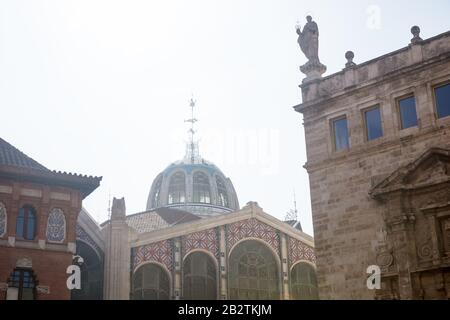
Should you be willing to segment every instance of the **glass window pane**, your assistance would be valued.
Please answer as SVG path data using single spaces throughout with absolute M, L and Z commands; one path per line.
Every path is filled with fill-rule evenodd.
M 417 118 L 416 109 L 415 98 L 414 96 L 399 100 L 399 104 L 401 123 L 401 128 L 404 129 L 412 127 L 417 126 Z
M 441 118 L 445 117 L 450 116 L 450 84 L 448 84 L 435 88 L 436 105 L 438 118 Z
M 341 119 L 335 120 L 333 123 L 334 131 L 335 147 L 337 151 L 342 150 L 348 149 L 349 147 L 349 139 L 348 132 L 347 121 L 346 117 Z
M 16 220 L 16 236 L 22 238 L 24 237 L 24 210 L 22 207 L 19 212 L 19 214 Z
M 205 173 L 201 172 L 196 172 L 195 174 L 194 172 L 193 183 L 193 202 L 202 203 L 210 203 L 210 189 L 209 178 Z
M 177 172 L 170 178 L 169 189 L 168 203 L 170 204 L 181 203 L 185 202 L 185 176 L 183 172 Z
M 207 254 L 200 252 L 192 252 L 185 260 L 183 266 L 183 298 L 190 300 L 212 300 L 217 299 L 216 268 L 214 262 Z
M 168 277 L 165 271 L 161 267 L 154 264 L 148 264 L 139 268 L 136 272 L 133 277 L 133 300 L 165 300 L 169 299 L 170 286 Z
M 267 247 L 256 241 L 252 240 L 248 240 L 235 247 L 230 255 L 229 264 L 229 281 L 230 299 L 279 299 L 279 276 L 276 262 L 273 255 Z
M 29 240 L 33 240 L 35 235 L 35 216 L 33 212 L 29 209 L 30 211 L 28 215 L 27 226 L 26 234 L 25 239 Z
M 365 117 L 367 133 L 367 139 L 368 141 L 376 139 L 383 136 L 380 108 L 378 107 L 377 107 L 372 109 L 365 112 Z

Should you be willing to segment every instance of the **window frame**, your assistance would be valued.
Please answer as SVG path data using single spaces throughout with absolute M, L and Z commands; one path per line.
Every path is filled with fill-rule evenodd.
M 293 264 L 290 270 L 289 275 L 289 286 L 291 294 L 293 299 L 298 300 L 318 300 L 319 298 L 318 282 L 317 277 L 317 272 L 316 267 L 307 261 L 302 260 Z M 312 287 L 315 291 L 315 299 L 303 299 L 306 298 L 311 298 L 309 297 L 294 297 L 298 291 L 298 287 L 307 287 L 311 290 Z M 314 276 L 314 281 L 306 283 L 300 282 L 297 276 L 301 267 L 307 268 L 308 274 L 310 277 L 311 275 L 310 271 L 312 271 Z M 294 277 L 298 281 L 294 282 Z M 308 279 L 311 280 L 313 279 Z
M 197 170 L 192 173 L 192 203 L 205 204 L 212 204 L 212 194 L 210 176 L 206 173 L 205 172 L 200 170 Z M 201 178 L 206 178 L 207 183 L 202 183 L 196 182 L 196 176 L 205 176 Z M 210 201 L 201 201 L 202 197 L 209 200 Z M 198 187 L 201 187 L 201 189 L 199 188 Z M 198 200 L 197 198 L 198 195 Z M 196 188 L 197 185 L 197 189 Z
M 446 81 L 435 83 L 437 84 L 432 84 L 431 86 L 433 101 L 433 109 L 435 116 L 435 118 L 437 121 L 450 119 L 450 115 L 445 116 L 443 117 L 439 117 L 438 110 L 438 104 L 436 92 L 436 89 L 442 87 L 449 85 L 450 85 L 450 80 L 446 80 Z
M 228 208 L 230 208 L 230 202 L 228 190 L 225 179 L 223 179 L 220 175 L 216 174 L 215 176 L 215 180 L 217 192 L 217 202 L 216 200 L 217 205 Z M 223 200 L 225 201 L 222 201 L 221 195 L 223 194 L 224 195 Z M 223 183 L 223 187 L 218 185 Z
M 31 273 L 30 274 L 30 276 L 33 282 L 32 292 L 33 296 L 32 300 L 36 300 L 37 296 L 37 291 L 36 289 L 38 285 L 39 284 L 36 276 L 33 270 L 34 269 L 29 268 L 17 267 L 13 269 L 8 278 L 8 287 L 14 288 L 18 288 L 18 293 L 17 300 L 23 300 L 23 292 L 24 288 L 23 286 L 24 276 L 25 272 Z M 10 285 L 11 282 L 13 282 L 12 277 L 15 272 L 19 272 L 20 274 L 18 286 Z
M 170 175 L 167 192 L 167 204 L 169 205 L 173 205 L 185 203 L 187 202 L 187 187 L 186 189 L 187 174 L 183 171 L 179 170 Z M 178 174 L 182 174 L 184 180 L 182 185 L 182 183 L 176 184 L 173 185 L 177 186 L 183 186 L 183 190 L 174 189 L 176 190 L 171 192 L 172 183 L 172 179 Z M 171 201 L 171 196 L 176 193 L 178 201 Z M 181 201 L 181 197 L 182 191 L 183 191 L 183 195 L 184 201 Z
M 137 294 L 138 291 L 140 293 L 140 297 L 142 297 L 144 290 L 157 290 L 158 300 L 171 300 L 172 298 L 172 280 L 170 272 L 164 266 L 159 263 L 155 262 L 148 262 L 136 268 L 132 275 L 131 292 L 131 300 L 145 300 L 143 299 L 137 299 L 138 295 Z M 158 275 L 157 282 L 158 286 L 153 286 L 145 287 L 145 268 L 156 268 L 158 271 Z M 139 272 L 141 272 L 141 280 L 138 286 L 136 286 L 136 278 Z M 167 288 L 162 288 L 161 280 L 168 280 Z M 167 299 L 160 297 L 161 294 L 167 294 Z M 162 279 L 162 276 L 166 277 L 166 279 Z M 152 270 L 147 270 L 148 273 Z
M 364 141 L 367 142 L 378 141 L 383 138 L 385 137 L 385 130 L 383 120 L 382 107 L 380 103 L 371 106 L 367 108 L 362 109 L 361 108 L 364 127 Z M 367 120 L 366 113 L 376 109 L 379 109 L 380 117 L 381 133 L 382 133 L 379 137 L 371 139 L 369 139 L 369 134 Z
M 234 245 L 229 254 L 227 263 L 228 267 L 227 278 L 229 299 L 242 300 L 241 291 L 247 291 L 247 293 L 255 290 L 259 296 L 262 290 L 266 297 L 261 297 L 266 300 L 282 300 L 282 286 L 283 282 L 282 275 L 282 267 L 278 256 L 268 244 L 261 240 L 256 238 L 247 238 Z M 241 265 L 246 262 L 241 260 L 250 254 L 258 255 L 258 258 L 262 258 L 264 264 L 258 266 L 258 270 L 264 268 L 265 276 L 261 276 L 260 272 L 258 276 L 247 276 L 239 271 Z M 257 287 L 252 289 L 249 284 L 250 279 L 257 281 Z M 242 279 L 248 279 L 247 285 L 240 285 Z M 272 266 L 275 272 L 271 278 L 270 270 Z M 270 287 L 270 282 L 276 283 L 274 288 Z M 267 282 L 267 287 L 263 288 L 264 282 Z M 256 299 L 261 299 L 260 296 Z
M 406 130 L 419 127 L 419 120 L 417 106 L 417 101 L 416 96 L 413 91 L 409 93 L 395 98 L 395 103 L 396 111 L 398 118 L 398 127 L 400 131 Z M 409 98 L 414 98 L 414 104 L 416 116 L 416 125 L 405 128 L 403 126 L 403 120 L 401 112 L 400 101 L 408 99 Z
M 20 207 L 20 208 L 18 213 L 16 217 L 15 236 L 17 238 L 22 241 L 33 241 L 36 239 L 38 228 L 38 216 L 36 208 L 33 205 L 29 204 L 25 204 Z M 28 237 L 28 231 L 29 215 L 30 211 L 26 211 L 25 208 L 32 209 L 33 211 L 34 217 L 34 221 L 33 236 L 30 240 Z M 22 233 L 20 236 L 17 232 L 18 225 L 17 225 L 20 214 L 22 209 L 24 209 L 24 213 L 22 225 Z
M 212 256 L 209 252 L 202 250 L 192 250 L 183 258 L 182 265 L 183 265 L 182 272 L 182 298 L 185 299 L 188 293 L 192 295 L 193 290 L 195 290 L 193 284 L 196 278 L 200 277 L 205 279 L 205 285 L 210 281 L 213 283 L 215 288 L 214 297 L 210 297 L 210 300 L 217 300 L 219 297 L 219 285 L 218 266 L 216 258 Z M 206 262 L 206 274 L 199 275 L 194 272 L 193 269 L 195 263 L 194 260 L 196 257 L 198 260 L 200 256 L 203 260 L 200 262 Z M 214 268 L 214 275 L 208 273 L 208 264 Z M 206 286 L 206 287 L 201 289 L 206 292 L 208 288 L 207 284 Z M 190 288 L 192 292 L 187 292 L 188 288 Z M 191 285 L 188 287 L 187 283 L 188 281 Z M 193 299 L 191 295 L 190 299 Z
M 330 128 L 331 134 L 332 146 L 333 152 L 345 152 L 351 149 L 350 141 L 350 132 L 348 124 L 348 118 L 346 114 L 330 119 Z M 342 120 L 344 119 L 346 120 L 347 128 L 347 138 L 348 144 L 347 148 L 337 150 L 336 140 L 335 123 L 340 120 Z

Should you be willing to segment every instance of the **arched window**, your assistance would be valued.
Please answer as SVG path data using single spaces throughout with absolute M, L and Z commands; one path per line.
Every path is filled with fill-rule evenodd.
M 60 243 L 64 242 L 66 233 L 66 224 L 64 212 L 58 208 L 54 208 L 50 213 L 48 217 L 46 235 L 47 241 Z
M 156 182 L 153 190 L 152 201 L 153 202 L 152 205 L 153 208 L 157 208 L 160 207 L 160 196 L 162 181 L 162 176 L 158 178 Z
M 20 268 L 16 268 L 11 274 L 8 283 L 7 300 L 35 300 L 35 292 L 36 280 L 33 271 L 30 269 Z
M 0 203 L 0 237 L 2 237 L 6 235 L 7 229 L 7 214 L 5 206 L 1 201 Z
M 168 275 L 165 270 L 161 267 L 155 264 L 146 264 L 138 269 L 133 276 L 133 300 L 168 300 L 170 297 L 170 283 Z
M 185 201 L 185 197 L 186 193 L 185 188 L 185 174 L 182 172 L 177 172 L 171 176 L 169 186 L 168 204 L 184 203 Z
M 229 207 L 228 193 L 227 192 L 226 186 L 224 181 L 221 177 L 217 176 L 216 177 L 216 182 L 218 193 L 218 202 L 217 204 L 224 207 Z
M 279 274 L 276 260 L 272 252 L 263 244 L 258 241 L 252 240 L 247 240 L 237 245 L 230 254 L 229 265 L 229 285 L 230 299 L 254 300 L 259 299 L 263 299 L 276 300 L 280 298 L 279 279 Z
M 210 196 L 210 187 L 209 178 L 205 173 L 201 172 L 195 172 L 193 178 L 193 202 L 196 203 L 211 203 Z
M 76 254 L 83 258 L 83 262 L 80 266 L 81 272 L 81 288 L 71 290 L 71 300 L 102 300 L 103 296 L 103 265 L 102 260 L 91 246 L 82 241 L 76 241 Z
M 200 252 L 193 252 L 184 260 L 183 269 L 183 299 L 192 300 L 213 300 L 217 299 L 216 271 L 216 267 L 213 260 L 206 253 Z
M 318 300 L 318 293 L 316 273 L 314 267 L 307 263 L 301 262 L 296 264 L 291 271 L 291 275 L 290 279 L 291 283 L 291 293 L 292 299 L 299 300 Z
M 19 214 L 16 220 L 16 237 L 21 238 L 27 240 L 32 240 L 35 238 L 36 228 L 36 211 L 32 206 L 26 205 L 19 210 Z

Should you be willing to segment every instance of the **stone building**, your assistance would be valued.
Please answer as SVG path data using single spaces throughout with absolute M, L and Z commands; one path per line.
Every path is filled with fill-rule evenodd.
M 360 64 L 353 63 L 354 54 L 349 52 L 345 55 L 348 61 L 342 71 L 322 78 L 323 68 L 317 67 L 314 74 L 310 69 L 301 86 L 303 102 L 294 109 L 303 114 L 307 153 L 306 169 L 309 174 L 320 299 L 450 299 L 450 31 L 425 40 L 421 39 L 419 27 L 412 27 L 413 38 L 406 47 Z M 381 290 L 370 290 L 367 285 L 367 267 L 377 265 L 381 270 Z
M 71 265 L 76 248 L 76 228 L 82 200 L 98 187 L 101 178 L 84 176 L 53 171 L 48 169 L 24 154 L 4 140 L 0 138 L 0 300 L 33 299 L 45 300 L 52 299 L 69 299 L 71 294 L 66 284 L 67 276 L 66 272 L 67 266 Z

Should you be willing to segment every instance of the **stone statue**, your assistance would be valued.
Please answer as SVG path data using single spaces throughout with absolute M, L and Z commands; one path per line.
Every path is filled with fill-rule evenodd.
M 297 27 L 297 34 L 299 35 L 298 39 L 298 43 L 301 49 L 309 61 L 319 61 L 318 52 L 318 40 L 319 32 L 317 23 L 313 21 L 311 16 L 307 16 L 307 22 L 303 29 L 303 33 L 300 28 L 301 27 Z
M 313 21 L 311 16 L 307 16 L 307 22 L 303 28 L 303 32 L 298 25 L 296 31 L 298 35 L 298 43 L 302 51 L 305 55 L 308 60 L 306 64 L 300 67 L 300 69 L 307 77 L 303 80 L 304 82 L 313 80 L 321 77 L 321 76 L 326 70 L 326 66 L 320 63 L 318 52 L 318 42 L 319 32 L 317 23 Z

